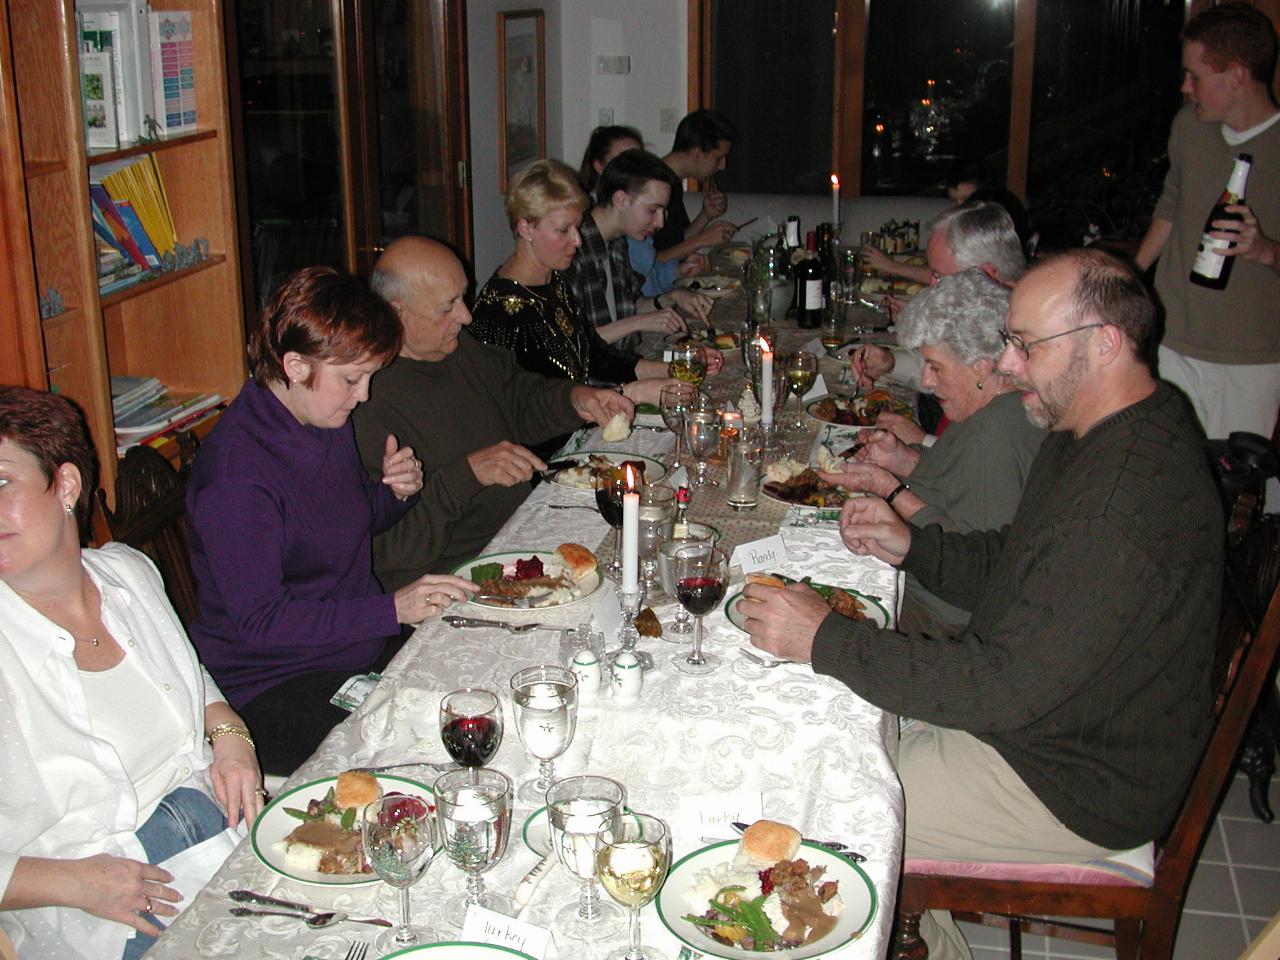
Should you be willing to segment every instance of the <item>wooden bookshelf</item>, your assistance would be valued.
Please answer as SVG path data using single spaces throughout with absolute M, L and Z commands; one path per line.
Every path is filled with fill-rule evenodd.
M 113 502 L 117 455 L 110 406 L 111 375 L 154 375 L 171 388 L 235 396 L 245 377 L 243 326 L 230 145 L 222 13 L 218 0 L 152 0 L 152 9 L 190 10 L 193 14 L 198 130 L 109 150 L 85 151 L 73 0 L 0 0 L 0 184 L 18 186 L 19 203 L 8 191 L 0 211 L 0 276 L 13 286 L 15 310 L 0 314 L 0 344 L 16 344 L 16 361 L 0 360 L 2 379 L 62 393 L 83 406 L 99 453 L 102 485 Z M 147 154 L 155 154 L 181 244 L 204 238 L 212 255 L 207 261 L 99 296 L 88 190 L 88 169 L 94 164 Z M 52 288 L 64 299 L 64 312 L 41 321 L 36 300 Z

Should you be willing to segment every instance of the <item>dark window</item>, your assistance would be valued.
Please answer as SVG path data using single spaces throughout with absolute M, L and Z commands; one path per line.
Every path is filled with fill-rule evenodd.
M 867 30 L 862 156 L 862 190 L 863 194 L 941 193 L 948 167 L 958 158 L 981 158 L 1002 180 L 1007 163 L 1014 3 L 1000 0 L 872 0 Z
M 715 179 L 722 190 L 747 193 L 822 194 L 831 190 L 834 45 L 834 0 L 718 0 L 714 4 L 713 100 L 716 107 L 732 120 L 739 133 L 725 171 Z

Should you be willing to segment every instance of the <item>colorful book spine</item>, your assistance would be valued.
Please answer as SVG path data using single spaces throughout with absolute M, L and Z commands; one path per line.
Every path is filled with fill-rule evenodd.
M 156 122 L 162 132 L 171 133 L 195 130 L 197 121 L 192 16 L 188 11 L 164 11 L 150 13 L 150 58 Z
M 145 269 L 148 265 L 145 256 L 130 232 L 114 202 L 101 185 L 90 183 L 90 201 L 97 207 L 118 243 L 125 249 L 131 259 Z
M 134 209 L 132 203 L 127 200 L 118 200 L 114 203 L 120 216 L 143 255 L 149 267 L 160 267 L 160 258 L 142 223 Z

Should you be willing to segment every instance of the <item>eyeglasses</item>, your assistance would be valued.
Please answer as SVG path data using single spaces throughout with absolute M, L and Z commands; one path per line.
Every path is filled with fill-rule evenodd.
M 1006 329 L 1001 329 L 998 333 L 1005 347 L 1011 346 L 1021 354 L 1024 360 L 1029 359 L 1031 347 L 1062 337 L 1083 331 L 1102 327 L 1105 324 L 1093 323 L 1074 328 L 1049 336 L 1026 342 L 1022 337 L 1011 333 Z

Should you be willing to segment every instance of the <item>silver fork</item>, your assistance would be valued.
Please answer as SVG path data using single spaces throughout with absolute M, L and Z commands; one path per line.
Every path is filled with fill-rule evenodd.
M 344 960 L 365 960 L 369 946 L 368 942 L 360 942 L 356 941 L 351 944 Z
M 769 669 L 793 662 L 783 659 L 766 659 L 744 648 L 740 648 L 739 653 L 744 657 L 762 667 Z

